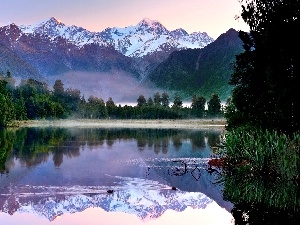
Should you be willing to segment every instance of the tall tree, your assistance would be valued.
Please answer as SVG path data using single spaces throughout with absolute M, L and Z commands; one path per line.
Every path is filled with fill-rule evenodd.
M 209 101 L 208 102 L 208 114 L 211 116 L 220 116 L 221 114 L 221 101 L 218 95 L 218 94 L 213 93 Z
M 113 97 L 109 97 L 107 101 L 106 100 L 106 104 L 107 112 L 109 117 L 115 116 L 117 107 L 115 103 L 112 98 Z
M 15 119 L 14 104 L 13 106 L 12 96 L 10 92 L 6 89 L 7 82 L 4 80 L 0 80 L 0 127 L 2 127 L 6 126 Z
M 112 98 L 113 97 L 109 97 L 107 101 L 106 102 L 106 107 L 115 107 L 116 106 Z
M 149 97 L 147 101 L 147 105 L 151 107 L 154 106 L 154 103 L 151 97 Z
M 228 117 L 228 127 L 235 127 L 244 124 L 251 124 L 265 128 L 276 129 L 284 132 L 291 133 L 300 129 L 300 90 L 296 80 L 299 76 L 300 58 L 299 50 L 300 44 L 297 33 L 300 26 L 299 20 L 300 12 L 300 4 L 299 0 L 286 1 L 280 0 L 241 0 L 242 8 L 241 18 L 250 26 L 250 33 L 240 32 L 239 35 L 244 43 L 244 52 L 236 57 L 236 61 L 233 73 L 230 82 L 234 87 L 232 98 L 232 104 L 235 108 Z M 238 115 L 232 117 L 232 113 Z
M 162 106 L 167 107 L 169 107 L 170 101 L 169 95 L 165 92 L 163 92 L 162 95 L 161 100 Z
M 154 104 L 156 106 L 161 106 L 161 100 L 160 93 L 158 92 L 156 92 L 154 96 L 154 100 L 153 98 Z
M 64 94 L 64 85 L 61 80 L 56 80 L 53 86 L 53 89 L 54 95 L 61 96 Z
M 107 109 L 106 109 L 104 100 L 101 98 L 95 97 L 91 95 L 88 99 L 88 112 L 90 116 L 90 118 L 95 118 L 99 119 L 102 118 L 106 118 L 107 116 Z
M 142 107 L 140 106 L 145 106 L 146 104 L 146 100 L 144 96 L 145 95 L 140 95 L 137 100 L 137 106 Z
M 177 95 L 174 97 L 173 106 L 171 106 L 177 109 L 178 109 L 182 108 L 183 104 L 182 100 L 181 100 L 180 96 Z
M 200 116 L 200 117 L 204 115 L 205 109 L 206 100 L 203 96 L 199 96 L 199 97 L 195 95 L 194 95 L 192 99 L 192 102 L 191 107 L 193 111 L 196 116 Z

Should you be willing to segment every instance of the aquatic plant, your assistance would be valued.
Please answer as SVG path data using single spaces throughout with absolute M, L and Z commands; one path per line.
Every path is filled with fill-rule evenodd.
M 223 152 L 223 157 L 226 157 L 226 162 L 231 169 L 242 170 L 247 170 L 250 176 L 255 176 L 259 175 L 273 179 L 294 180 L 299 181 L 300 167 L 300 132 L 297 132 L 290 136 L 280 133 L 276 131 L 264 130 L 251 127 L 243 127 L 230 131 L 225 134 L 225 144 L 222 150 Z

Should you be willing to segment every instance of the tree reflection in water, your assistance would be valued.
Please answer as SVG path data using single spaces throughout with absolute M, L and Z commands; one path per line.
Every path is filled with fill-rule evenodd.
M 224 175 L 223 179 L 224 183 L 224 199 L 235 204 L 231 214 L 234 216 L 236 225 L 258 225 L 262 224 L 266 225 L 299 224 L 300 220 L 300 193 L 298 184 L 291 180 L 273 179 L 271 180 L 264 177 L 249 175 L 249 173 L 240 169 Z
M 40 164 L 47 161 L 49 157 L 52 157 L 55 167 L 60 167 L 63 162 L 64 156 L 70 158 L 79 156 L 81 147 L 87 145 L 91 148 L 99 146 L 105 145 L 112 147 L 117 140 L 129 140 L 136 139 L 138 150 L 143 151 L 146 147 L 153 148 L 156 154 L 162 153 L 166 155 L 171 141 L 176 149 L 181 147 L 184 140 L 189 140 L 192 144 L 193 150 L 205 148 L 207 133 L 210 135 L 208 139 L 211 145 L 216 145 L 220 138 L 220 131 L 210 131 L 206 133 L 205 131 L 166 129 L 76 129 L 54 128 L 23 128 L 19 129 L 0 129 L 0 173 L 8 172 L 14 160 L 12 159 L 19 159 L 22 166 L 29 167 Z

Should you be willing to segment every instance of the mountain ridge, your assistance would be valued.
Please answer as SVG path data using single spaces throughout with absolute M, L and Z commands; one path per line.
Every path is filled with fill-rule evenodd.
M 169 43 L 177 49 L 196 48 L 201 48 L 214 41 L 214 39 L 208 36 L 207 32 L 194 32 L 190 34 L 186 32 L 178 32 L 175 36 L 176 30 L 184 31 L 181 27 L 173 31 L 167 30 L 161 23 L 156 20 L 152 20 L 144 17 L 136 26 L 128 26 L 124 28 L 110 27 L 98 32 L 91 32 L 84 28 L 73 25 L 69 26 L 66 25 L 62 22 L 54 17 L 49 18 L 34 25 L 20 25 L 19 27 L 22 32 L 26 34 L 38 34 L 47 35 L 51 38 L 61 37 L 66 39 L 71 43 L 75 44 L 76 46 L 81 47 L 87 44 L 96 44 L 100 46 L 113 46 L 118 51 L 126 56 L 135 57 L 142 57 L 149 53 L 160 50 L 160 46 Z M 153 49 L 148 48 L 150 45 L 156 47 Z M 145 51 L 146 48 L 150 50 Z
M 235 56 L 243 51 L 243 44 L 238 35 L 237 31 L 231 28 L 226 32 L 221 35 L 212 43 L 201 49 L 190 49 L 178 51 L 175 51 L 169 55 L 167 59 L 161 63 L 149 74 L 148 79 L 159 87 L 161 88 L 168 89 L 169 91 L 178 93 L 183 92 L 190 96 L 194 94 L 201 95 L 208 99 L 212 93 L 218 93 L 222 100 L 226 101 L 231 94 L 231 88 L 228 83 L 230 77 L 233 71 L 233 64 L 235 61 Z

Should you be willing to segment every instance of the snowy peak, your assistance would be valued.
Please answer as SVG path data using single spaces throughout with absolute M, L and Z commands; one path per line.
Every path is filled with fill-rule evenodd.
M 156 26 L 157 24 L 161 24 L 156 20 L 152 20 L 148 18 L 143 18 L 138 24 L 138 26 L 149 26 L 147 27 Z
M 15 26 L 14 31 L 14 39 L 17 40 L 22 34 L 29 35 L 31 34 L 38 35 L 49 38 L 54 43 L 60 39 L 65 39 L 67 43 L 73 44 L 79 48 L 81 48 L 87 45 L 95 44 L 101 47 L 111 47 L 126 56 L 139 58 L 158 52 L 162 52 L 169 55 L 172 51 L 190 48 L 202 48 L 214 41 L 207 33 L 196 32 L 189 34 L 183 29 L 181 28 L 171 31 L 167 30 L 160 22 L 146 18 L 142 19 L 137 25 L 120 28 L 107 28 L 101 32 L 91 32 L 81 27 L 78 27 L 74 25 L 68 26 L 55 17 L 53 17 L 33 25 L 25 25 L 17 26 L 12 24 L 9 26 Z M 16 32 L 19 28 L 20 32 Z M 10 28 L 11 32 L 14 29 Z
M 102 46 L 109 46 L 109 44 L 104 40 L 95 32 L 91 32 L 81 27 L 73 26 L 67 26 L 59 20 L 54 17 L 52 17 L 47 20 L 41 22 L 35 25 L 24 25 L 20 26 L 22 31 L 27 34 L 37 34 L 46 35 L 53 39 L 58 38 L 64 38 L 69 42 L 76 45 L 76 46 L 81 47 L 87 44 L 91 44 L 93 43 Z
M 137 30 L 143 30 L 149 33 L 152 33 L 160 35 L 165 35 L 169 34 L 169 32 L 162 24 L 155 20 L 147 19 L 149 18 L 143 18 L 137 25 Z
M 39 23 L 40 25 L 38 26 L 50 26 L 50 27 L 61 25 L 61 26 L 65 26 L 65 24 L 64 24 L 59 20 L 54 17 L 51 17 L 47 20 L 43 21 Z
M 51 36 L 53 35 L 54 31 L 57 31 L 58 29 L 62 29 L 66 26 L 54 17 L 52 17 L 47 20 L 45 20 L 36 24 L 37 25 L 21 25 L 20 27 L 24 33 L 34 33 L 47 34 Z
M 188 36 L 189 35 L 184 29 L 180 28 L 178 29 L 176 29 L 170 32 L 170 35 L 173 37 L 177 37 Z
M 101 32 L 100 31 L 100 36 L 111 44 L 118 51 L 127 56 L 138 58 L 157 52 L 164 52 L 168 54 L 175 50 L 178 50 L 190 48 L 202 48 L 214 41 L 214 40 L 205 33 L 197 32 L 190 34 L 187 33 L 184 29 L 180 28 L 173 31 L 167 30 L 160 22 L 146 18 L 144 18 L 135 26 L 130 26 L 123 28 L 108 28 Z

